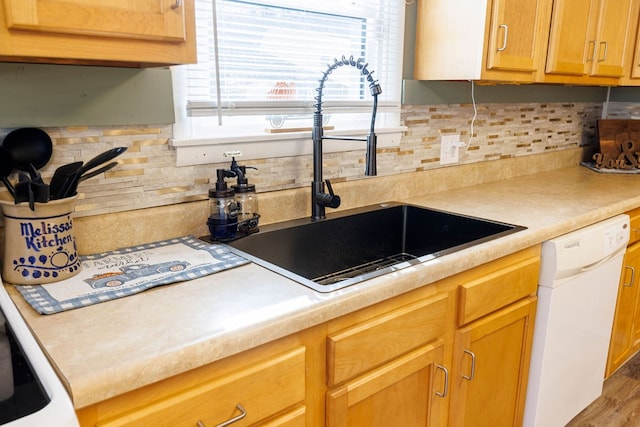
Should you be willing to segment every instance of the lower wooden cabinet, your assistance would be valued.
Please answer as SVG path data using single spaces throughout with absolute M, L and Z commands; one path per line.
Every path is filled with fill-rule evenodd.
M 627 213 L 630 217 L 631 228 L 630 241 L 624 258 L 618 291 L 616 307 L 614 317 L 605 377 L 609 377 L 615 371 L 640 349 L 640 208 Z
M 330 333 L 327 338 L 327 382 L 329 387 L 326 400 L 326 427 L 392 426 L 412 427 L 438 425 L 441 409 L 446 406 L 448 391 L 448 373 L 444 360 L 444 353 L 447 325 L 451 323 L 452 314 L 448 292 L 442 292 L 433 296 L 419 298 L 408 304 L 396 307 L 390 304 L 382 304 L 379 308 L 390 310 Z M 334 322 L 337 328 L 344 324 L 351 324 L 351 317 Z
M 439 339 L 436 343 L 421 347 L 387 364 L 330 391 L 327 397 L 327 414 L 326 427 L 384 427 L 393 426 L 414 427 L 436 425 L 441 408 L 448 392 L 448 373 L 443 364 L 443 341 Z
M 536 297 L 529 297 L 510 306 L 469 324 L 456 332 L 454 348 L 454 360 L 452 368 L 450 426 L 483 426 L 492 427 L 521 425 L 523 416 L 536 308 Z
M 639 279 L 640 271 L 640 243 L 630 246 L 627 250 L 623 263 L 623 268 L 618 291 L 617 302 L 612 331 L 605 377 L 609 376 L 614 372 L 632 356 L 638 348 L 638 340 L 640 336 L 640 305 L 638 301 L 640 297 L 640 283 Z
M 85 413 L 79 413 L 82 425 L 94 425 L 98 427 L 151 426 L 181 427 L 214 426 L 237 419 L 237 425 L 305 426 L 306 364 L 305 347 L 299 346 L 290 350 L 264 358 L 223 375 L 213 377 L 194 385 L 189 385 L 189 375 L 170 380 L 170 385 L 154 385 L 135 391 L 124 397 L 124 401 L 99 404 Z
M 82 426 L 118 427 L 123 426 L 194 426 L 198 423 L 210 427 L 235 419 L 233 426 L 383 427 L 500 426 L 520 425 L 523 413 L 536 304 L 535 295 L 539 265 L 540 247 L 534 247 L 505 257 L 255 348 L 76 411 Z

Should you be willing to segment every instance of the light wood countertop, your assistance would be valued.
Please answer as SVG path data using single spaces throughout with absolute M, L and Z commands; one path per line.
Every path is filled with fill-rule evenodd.
M 10 285 L 7 289 L 67 388 L 77 409 L 237 353 L 318 324 L 547 240 L 640 206 L 640 175 L 603 175 L 578 166 L 397 200 L 524 226 L 526 230 L 328 294 L 321 294 L 256 265 L 251 264 L 188 282 L 160 287 L 129 297 L 49 316 L 38 315 Z

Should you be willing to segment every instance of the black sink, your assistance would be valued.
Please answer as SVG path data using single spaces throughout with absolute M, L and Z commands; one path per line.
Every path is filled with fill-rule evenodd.
M 258 233 L 230 242 L 231 250 L 265 267 L 295 280 L 320 292 L 328 292 L 402 268 L 519 231 L 524 227 L 399 203 L 387 203 L 333 214 L 321 221 L 295 220 L 261 227 Z

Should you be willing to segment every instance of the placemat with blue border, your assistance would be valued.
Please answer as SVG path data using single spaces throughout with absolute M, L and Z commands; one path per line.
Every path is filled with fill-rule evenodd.
M 80 256 L 82 269 L 76 276 L 57 282 L 41 285 L 15 285 L 16 288 L 33 308 L 41 314 L 51 314 L 82 307 L 132 295 L 154 287 L 194 279 L 249 263 L 249 261 L 229 251 L 224 245 L 207 243 L 191 235 L 92 255 Z

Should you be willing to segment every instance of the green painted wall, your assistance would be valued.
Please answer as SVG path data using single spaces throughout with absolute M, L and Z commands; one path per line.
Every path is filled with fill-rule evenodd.
M 49 127 L 60 126 L 89 125 L 166 124 L 173 123 L 174 119 L 171 73 L 168 68 L 137 69 L 105 67 L 29 64 L 1 63 L 0 68 L 0 128 L 31 126 Z

